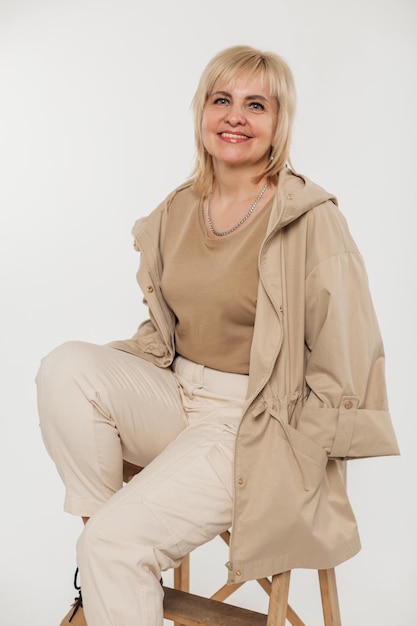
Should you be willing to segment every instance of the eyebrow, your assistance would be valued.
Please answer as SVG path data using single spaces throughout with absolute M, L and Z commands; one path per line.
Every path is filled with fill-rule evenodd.
M 262 100 L 266 102 L 268 102 L 268 98 L 262 95 L 255 94 L 253 95 L 249 95 L 245 97 L 245 100 Z M 211 96 L 220 95 L 226 96 L 231 98 L 233 96 L 230 93 L 225 91 L 220 90 L 215 92 L 213 92 Z

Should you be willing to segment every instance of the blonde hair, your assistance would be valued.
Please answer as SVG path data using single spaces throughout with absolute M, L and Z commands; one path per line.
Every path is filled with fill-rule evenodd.
M 295 88 L 292 73 L 286 62 L 277 54 L 270 52 L 264 52 L 248 46 L 233 46 L 220 52 L 209 62 L 200 79 L 193 101 L 196 152 L 195 163 L 192 175 L 194 186 L 198 191 L 209 193 L 212 187 L 214 175 L 214 171 L 212 158 L 205 148 L 202 139 L 202 122 L 204 107 L 217 82 L 222 81 L 232 82 L 243 75 L 251 77 L 261 75 L 268 83 L 271 95 L 277 99 L 278 107 L 278 119 L 276 131 L 271 148 L 270 160 L 265 169 L 258 177 L 258 182 L 265 176 L 271 181 L 276 182 L 280 169 L 288 162 L 291 139 L 291 133 L 295 110 Z

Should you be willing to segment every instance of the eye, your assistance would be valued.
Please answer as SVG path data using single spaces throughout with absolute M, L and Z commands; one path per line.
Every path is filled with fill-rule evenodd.
M 254 101 L 249 104 L 249 108 L 253 110 L 259 111 L 263 111 L 265 110 L 265 106 L 261 103 L 256 101 Z
M 218 97 L 214 99 L 213 104 L 226 105 L 230 103 L 230 102 L 227 98 L 223 97 Z

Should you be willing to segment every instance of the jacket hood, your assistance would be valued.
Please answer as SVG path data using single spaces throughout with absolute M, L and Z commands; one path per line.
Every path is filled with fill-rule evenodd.
M 283 227 L 294 221 L 311 209 L 328 201 L 332 201 L 337 207 L 338 203 L 336 197 L 306 177 L 295 172 L 287 166 L 280 171 L 275 202 L 270 221 L 274 220 L 276 226 Z

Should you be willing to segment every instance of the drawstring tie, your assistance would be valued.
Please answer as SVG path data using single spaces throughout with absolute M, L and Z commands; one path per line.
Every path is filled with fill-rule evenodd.
M 71 622 L 74 617 L 80 608 L 83 608 L 83 604 L 81 590 L 81 586 L 77 582 L 79 570 L 77 566 L 74 577 L 74 588 L 78 591 L 78 595 L 79 596 L 74 599 L 75 601 L 72 606 L 73 606 L 73 611 L 70 617 L 69 616 L 68 622 Z M 163 584 L 163 580 L 161 576 L 159 583 L 160 581 L 161 587 Z
M 75 601 L 73 605 L 73 611 L 68 621 L 71 622 L 74 617 L 79 609 L 83 607 L 82 597 L 81 590 L 81 586 L 77 584 L 77 581 L 79 570 L 77 566 L 74 577 L 74 587 L 78 592 L 79 596 L 75 598 Z

